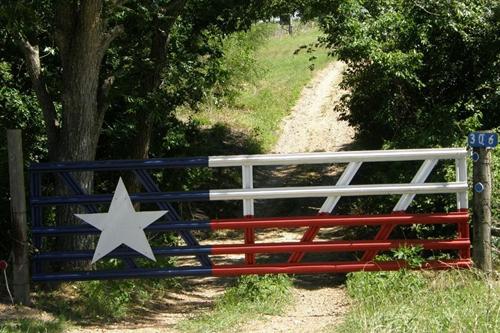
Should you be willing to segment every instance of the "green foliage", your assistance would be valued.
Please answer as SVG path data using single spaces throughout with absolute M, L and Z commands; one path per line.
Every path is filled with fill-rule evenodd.
M 272 25 L 262 24 L 255 24 L 248 30 L 234 33 L 222 40 L 222 49 L 223 57 L 219 58 L 217 62 L 217 66 L 214 70 L 214 83 L 212 87 L 205 92 L 205 102 L 215 108 L 222 106 L 222 104 L 230 104 L 234 103 L 235 99 L 246 84 L 253 83 L 261 75 L 262 69 L 257 61 L 255 54 L 258 48 L 266 41 L 273 30 Z
M 74 321 L 89 320 L 100 322 L 113 322 L 118 321 L 133 313 L 138 306 L 143 306 L 164 295 L 168 290 L 181 287 L 176 279 L 163 279 L 137 280 L 128 279 L 126 280 L 93 281 L 79 282 L 75 284 L 63 286 L 61 290 L 57 290 L 49 292 L 37 292 L 35 303 L 36 307 L 57 314 Z
M 219 95 L 230 94 L 234 85 L 241 84 L 240 69 L 252 67 L 248 59 L 239 63 L 235 60 L 226 67 L 221 66 L 224 54 L 221 41 L 233 32 L 247 29 L 262 13 L 256 3 L 237 0 L 214 3 L 209 1 L 195 0 L 186 2 L 161 0 L 152 2 L 128 1 L 119 5 L 104 0 L 102 16 L 105 22 L 105 29 L 121 25 L 125 30 L 121 37 L 115 39 L 107 50 L 100 69 L 100 81 L 109 78 L 114 82 L 107 99 L 109 103 L 97 153 L 98 159 L 114 159 L 129 158 L 134 152 L 129 143 L 137 143 L 137 138 L 147 134 L 137 125 L 142 122 L 153 123 L 151 156 L 167 156 L 175 152 L 186 154 L 190 147 L 194 125 L 183 126 L 171 113 L 178 106 L 183 104 L 196 105 L 213 85 L 221 87 Z M 59 124 L 66 125 L 61 121 L 65 112 L 61 105 L 61 97 L 70 84 L 64 81 L 63 74 L 68 70 L 63 68 L 59 39 L 55 37 L 56 25 L 56 7 L 65 2 L 43 1 L 4 1 L 0 10 L 0 128 L 24 128 L 25 163 L 47 160 L 47 140 L 41 111 L 26 70 L 27 66 L 20 48 L 16 42 L 18 38 L 26 39 L 39 49 L 42 76 L 49 96 L 55 107 Z M 0 234 L 3 239 L 8 239 L 8 197 L 5 135 L 0 132 Z M 158 41 L 158 33 L 169 36 L 167 45 L 154 51 L 152 45 Z M 11 245 L 3 241 L 0 245 L 0 258 L 7 258 Z M 179 16 L 171 16 L 171 5 L 183 4 Z M 95 188 L 106 187 L 97 179 Z M 90 105 L 103 103 L 99 95 L 99 101 L 90 101 Z M 67 4 L 74 7 L 82 6 L 79 2 Z M 159 51 L 163 56 L 159 60 L 154 58 Z M 232 56 L 236 60 L 236 45 Z M 76 56 L 86 58 L 85 53 Z M 148 119 L 141 119 L 146 114 Z M 87 50 L 94 53 L 98 50 Z
M 352 309 L 343 323 L 331 330 L 335 332 L 471 332 L 496 332 L 500 330 L 500 285 L 498 281 L 487 279 L 479 273 L 472 271 L 451 270 L 442 272 L 426 272 L 405 271 L 372 273 L 366 272 L 350 273 L 347 282 L 348 295 L 353 299 Z
M 61 333 L 67 330 L 67 326 L 66 322 L 62 319 L 57 319 L 50 321 L 35 319 L 22 318 L 14 320 L 9 320 L 0 323 L 0 333 Z
M 423 246 L 403 246 L 396 249 L 393 249 L 390 254 L 376 256 L 375 260 L 379 261 L 402 260 L 406 261 L 410 268 L 420 268 L 424 262 L 424 258 L 422 256 Z
M 363 272 L 349 273 L 346 285 L 349 296 L 356 300 L 362 300 L 366 302 L 376 302 L 376 298 L 388 290 L 394 291 L 394 293 L 399 295 L 403 298 L 408 297 L 413 294 L 417 290 L 422 289 L 427 283 L 427 281 L 422 274 L 416 273 L 412 271 L 404 270 L 393 272 Z
M 11 238 L 7 235 L 11 233 L 9 211 L 9 187 L 7 148 L 6 129 L 23 129 L 23 152 L 27 166 L 32 161 L 37 161 L 44 157 L 46 153 L 46 140 L 44 132 L 43 124 L 36 99 L 33 93 L 26 93 L 24 80 L 17 78 L 15 74 L 19 69 L 6 62 L 0 51 L 0 128 L 3 129 L 0 134 L 0 234 L 5 233 L 2 239 L 6 241 L 0 242 L 0 258 L 7 259 L 9 255 Z
M 132 280 L 127 280 L 121 281 L 90 281 L 79 284 L 79 296 L 81 299 L 84 310 L 81 312 L 92 318 L 109 320 L 120 319 L 126 316 L 129 311 L 131 306 L 135 304 L 140 304 L 151 297 L 147 290 L 138 287 L 136 282 Z
M 220 305 L 225 306 L 238 303 L 244 300 L 250 301 L 258 306 L 262 305 L 261 311 L 267 314 L 274 313 L 275 309 L 275 305 L 283 304 L 287 297 L 287 294 L 291 285 L 291 279 L 286 275 L 265 275 L 261 276 L 257 275 L 248 275 L 240 278 L 235 286 L 227 290 L 224 295 L 220 300 Z
M 326 13 L 320 20 L 327 36 L 324 40 L 341 59 L 349 63 L 349 69 L 342 84 L 351 91 L 343 98 L 342 110 L 351 123 L 359 128 L 358 136 L 375 146 L 396 147 L 421 147 L 463 144 L 467 133 L 472 129 L 497 127 L 500 121 L 498 110 L 500 105 L 499 80 L 500 62 L 498 56 L 500 50 L 499 29 L 500 6 L 496 0 L 457 0 L 451 1 L 435 0 L 418 3 L 401 0 L 350 0 L 333 2 L 329 5 L 324 4 Z
M 290 288 L 292 283 L 290 278 L 286 275 L 269 275 L 259 276 L 252 275 L 239 278 L 236 285 L 226 290 L 224 294 L 216 301 L 214 309 L 207 313 L 196 316 L 186 321 L 181 322 L 179 327 L 182 331 L 191 332 L 222 332 L 235 329 L 247 320 L 266 314 L 277 314 L 282 312 L 291 299 Z

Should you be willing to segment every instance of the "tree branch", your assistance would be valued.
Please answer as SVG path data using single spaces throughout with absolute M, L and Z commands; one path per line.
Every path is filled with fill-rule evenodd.
M 98 104 L 97 109 L 97 113 L 96 126 L 102 129 L 102 122 L 103 124 L 105 114 L 110 104 L 108 98 L 109 92 L 116 78 L 112 75 L 103 80 L 100 86 L 98 91 L 97 102 Z M 96 131 L 97 138 L 96 136 L 95 140 L 97 141 L 100 135 L 100 131 Z
M 39 49 L 37 45 L 33 46 L 27 41 L 21 38 L 17 38 L 16 43 L 23 53 L 26 61 L 28 74 L 32 82 L 32 85 L 41 108 L 46 126 L 49 144 L 56 143 L 59 129 L 59 124 L 57 120 L 56 111 L 52 99 L 49 94 L 44 81 L 41 70 L 41 66 L 39 54 Z
M 111 29 L 106 33 L 103 36 L 100 48 L 102 55 L 101 53 L 102 57 L 106 51 L 109 47 L 112 41 L 125 32 L 123 25 L 117 25 Z
M 98 94 L 98 117 L 104 116 L 105 112 L 107 109 L 109 105 L 107 97 L 108 97 L 109 93 L 110 90 L 114 82 L 115 78 L 113 75 L 112 75 L 105 79 L 104 79 L 99 89 Z
M 491 234 L 496 237 L 500 237 L 500 227 L 492 227 L 491 230 Z

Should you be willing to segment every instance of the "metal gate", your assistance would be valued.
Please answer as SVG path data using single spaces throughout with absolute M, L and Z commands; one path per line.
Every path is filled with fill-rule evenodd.
M 408 266 L 404 261 L 374 261 L 378 252 L 406 246 L 421 246 L 426 250 L 453 250 L 455 259 L 425 261 L 421 268 L 430 269 L 463 268 L 471 266 L 468 215 L 466 150 L 461 148 L 439 149 L 425 149 L 312 153 L 269 155 L 251 155 L 109 161 L 41 163 L 30 166 L 30 177 L 33 244 L 36 250 L 32 257 L 32 280 L 37 281 L 60 281 L 173 276 L 231 276 L 247 274 L 286 273 L 292 274 L 390 270 L 395 270 Z M 132 171 L 145 192 L 130 194 L 131 202 L 154 203 L 164 214 L 161 218 L 143 229 L 146 234 L 153 233 L 176 232 L 184 241 L 184 246 L 163 246 L 152 248 L 152 256 L 190 256 L 197 259 L 187 266 L 177 267 L 145 264 L 140 253 L 122 244 L 104 257 L 120 259 L 125 264 L 114 269 L 96 267 L 92 270 L 53 272 L 47 262 L 88 261 L 96 256 L 93 250 L 54 251 L 51 246 L 56 238 L 78 235 L 99 234 L 100 229 L 82 221 L 79 225 L 54 225 L 53 211 L 55 206 L 78 206 L 89 214 L 103 214 L 113 199 L 113 194 L 87 194 L 76 180 L 75 172 L 91 172 L 95 174 L 110 171 Z M 335 185 L 318 186 L 254 188 L 253 173 L 257 166 L 347 163 L 346 167 Z M 165 192 L 159 188 L 152 173 L 164 168 L 219 168 L 234 167 L 241 168 L 242 188 L 199 191 Z M 398 161 L 423 161 L 410 183 L 384 184 L 350 184 L 363 163 L 392 162 Z M 325 200 L 316 216 L 272 217 L 254 217 L 254 199 L 302 198 L 323 196 Z M 172 203 L 190 201 L 224 201 L 243 200 L 243 212 L 239 218 L 183 221 Z M 342 196 L 372 196 L 376 195 L 401 195 L 392 213 L 380 215 L 333 215 L 336 206 Z M 396 226 L 414 224 L 451 224 L 456 226 L 456 237 L 451 239 L 388 239 Z M 456 193 L 456 211 L 427 214 L 411 214 L 405 212 L 417 194 L 435 194 Z M 380 226 L 375 238 L 367 240 L 340 240 L 314 241 L 319 229 L 338 226 Z M 255 241 L 255 230 L 270 228 L 294 228 L 307 227 L 301 241 L 291 242 L 259 243 Z M 198 230 L 212 231 L 221 229 L 244 230 L 244 241 L 227 244 L 201 245 L 192 232 Z M 440 159 L 455 161 L 455 181 L 433 183 L 425 182 Z M 360 260 L 304 262 L 304 253 L 361 252 Z M 42 189 L 43 179 L 55 177 L 67 187 L 69 195 L 57 196 Z M 213 264 L 212 255 L 242 254 L 246 257 L 242 264 Z M 257 261 L 256 254 L 282 253 L 289 254 L 282 263 L 265 263 Z

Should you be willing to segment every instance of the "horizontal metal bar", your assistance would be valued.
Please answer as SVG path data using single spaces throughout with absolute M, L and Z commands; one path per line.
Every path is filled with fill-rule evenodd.
M 402 268 L 409 268 L 405 262 L 401 261 L 373 262 L 361 261 L 349 261 L 344 262 L 330 262 L 308 263 L 265 264 L 243 265 L 214 265 L 211 273 L 215 276 L 235 276 L 253 274 L 275 274 L 279 273 L 286 274 L 300 274 L 323 273 L 344 273 L 358 271 L 377 271 L 398 270 Z M 468 259 L 460 259 L 458 260 L 434 261 L 429 261 L 423 264 L 420 268 L 425 269 L 435 269 L 440 270 L 454 268 L 468 268 L 472 267 L 472 262 Z
M 404 194 L 424 194 L 447 193 L 458 193 L 467 191 L 467 182 L 451 182 L 449 183 L 432 183 L 410 184 L 385 184 L 333 186 L 286 187 L 276 188 L 238 189 L 210 190 L 210 200 L 232 200 L 255 199 L 266 199 L 289 198 L 340 196 L 358 196 L 381 195 Z
M 190 230 L 244 229 L 249 228 L 299 227 L 310 226 L 326 227 L 339 226 L 352 226 L 371 225 L 394 224 L 450 224 L 467 222 L 469 218 L 468 212 L 424 214 L 398 214 L 376 215 L 323 215 L 299 217 L 250 218 L 189 221 L 174 221 L 170 223 L 155 223 L 145 228 L 146 231 L 157 232 L 163 231 Z M 95 234 L 101 231 L 89 225 L 82 225 L 80 226 L 59 226 L 33 227 L 32 233 L 41 236 L 73 234 Z
M 404 225 L 415 224 L 454 224 L 467 222 L 469 218 L 468 212 L 457 212 L 455 213 L 417 214 L 397 214 L 375 215 L 322 215 L 302 217 L 259 218 L 245 219 L 234 219 L 212 220 L 210 224 L 212 230 L 225 229 L 267 228 L 289 228 L 313 226 L 323 227 L 344 226 L 380 225 L 387 224 L 400 224 Z
M 58 235 L 75 234 L 96 234 L 102 232 L 97 229 L 87 224 L 79 226 L 58 226 L 36 227 L 32 227 L 32 233 L 36 235 L 54 236 Z M 198 221 L 193 221 L 166 223 L 154 223 L 145 228 L 144 231 L 157 232 L 173 231 L 184 230 L 210 230 L 210 220 L 200 220 Z
M 450 183 L 395 184 L 354 185 L 340 186 L 321 186 L 299 187 L 275 188 L 240 189 L 180 192 L 137 193 L 130 196 L 132 201 L 146 203 L 150 202 L 177 201 L 197 201 L 220 200 L 266 199 L 285 198 L 315 197 L 336 196 L 357 196 L 403 194 L 461 193 L 467 190 L 467 182 L 452 182 Z M 109 203 L 112 198 L 112 194 L 101 194 L 97 195 L 84 195 L 62 196 L 40 197 L 31 197 L 31 204 L 36 206 L 51 205 L 63 205 Z
M 297 251 L 310 252 L 343 252 L 362 251 L 374 249 L 379 250 L 386 250 L 395 249 L 404 246 L 412 246 L 421 245 L 425 250 L 460 249 L 470 247 L 470 241 L 467 239 L 441 240 L 402 240 L 380 241 L 371 240 L 367 241 L 336 241 L 314 242 L 296 242 L 246 244 L 214 245 L 212 247 L 212 254 L 216 255 L 221 254 L 274 253 L 285 253 Z
M 255 166 L 262 165 L 278 165 L 301 164 L 336 163 L 362 162 L 401 161 L 435 159 L 453 159 L 466 157 L 467 153 L 466 148 L 433 148 L 429 149 L 409 149 L 387 150 L 350 151 L 307 153 L 285 154 L 238 155 L 230 156 L 210 156 L 208 163 L 210 167 L 227 167 L 247 165 L 251 165 Z
M 152 203 L 174 201 L 178 202 L 181 201 L 209 201 L 209 191 L 191 191 L 189 192 L 159 192 L 139 193 L 131 194 L 130 197 L 133 202 Z M 78 195 L 58 196 L 36 197 L 32 196 L 30 201 L 32 205 L 38 206 L 53 205 L 66 205 L 85 204 L 110 203 L 113 197 L 113 194 L 100 194 L 96 195 Z
M 429 149 L 370 150 L 366 151 L 338 152 L 329 152 L 286 154 L 239 155 L 229 156 L 162 158 L 143 160 L 112 160 L 90 161 L 74 161 L 39 163 L 32 164 L 28 170 L 35 172 L 80 171 L 90 170 L 95 171 L 134 169 L 154 169 L 188 167 L 223 167 L 249 165 L 275 165 L 298 164 L 336 163 L 359 162 L 398 161 L 433 159 L 453 159 L 466 157 L 466 148 L 431 148 Z
M 374 240 L 362 241 L 339 241 L 305 242 L 265 243 L 251 244 L 235 244 L 215 245 L 193 246 L 173 247 L 153 248 L 153 252 L 155 256 L 181 256 L 203 254 L 207 255 L 236 254 L 279 253 L 285 253 L 297 251 L 312 252 L 332 252 L 376 250 L 388 250 L 398 248 L 402 246 L 411 246 L 420 245 L 427 250 L 459 249 L 468 248 L 470 245 L 470 239 L 452 239 L 448 240 L 438 239 L 433 240 L 401 240 L 379 241 Z M 95 251 L 55 251 L 53 252 L 46 252 L 33 255 L 32 259 L 36 261 L 42 261 L 51 260 L 55 261 L 88 260 L 92 259 Z M 105 257 L 110 258 L 120 258 L 141 257 L 142 255 L 135 251 L 128 249 L 119 249 L 112 252 Z
M 60 162 L 38 163 L 32 164 L 29 168 L 30 171 L 37 172 L 49 172 L 72 171 L 82 171 L 89 170 L 96 171 L 134 169 L 153 169 L 170 168 L 193 167 L 208 167 L 208 157 L 182 157 L 180 158 L 162 158 L 142 160 L 111 160 L 89 161 L 72 161 Z
M 136 278 L 174 277 L 185 276 L 210 276 L 212 269 L 203 267 L 181 267 L 177 268 L 165 268 L 143 269 L 131 269 L 111 271 L 94 271 L 74 272 L 52 273 L 48 273 L 32 274 L 32 281 L 36 282 L 57 281 L 74 281 L 97 280 L 115 279 Z
M 88 260 L 93 259 L 94 251 L 86 251 L 83 250 L 79 251 L 58 251 L 38 253 L 32 256 L 32 260 L 38 260 L 43 261 L 50 260 L 57 261 L 80 260 Z M 153 253 L 157 256 L 180 256 L 202 254 L 211 254 L 211 246 L 195 246 L 191 247 L 187 246 L 179 247 L 172 247 L 154 248 Z M 139 253 L 127 248 L 114 250 L 105 257 L 108 258 L 115 258 L 144 257 Z

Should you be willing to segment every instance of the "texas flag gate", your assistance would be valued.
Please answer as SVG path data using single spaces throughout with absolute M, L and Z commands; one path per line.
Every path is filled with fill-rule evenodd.
M 420 246 L 425 250 L 445 250 L 454 254 L 454 259 L 425 261 L 421 267 L 428 269 L 466 268 L 471 266 L 468 216 L 466 148 L 443 148 L 439 149 L 424 149 L 332 152 L 269 155 L 252 155 L 175 158 L 140 160 L 41 163 L 30 166 L 30 199 L 34 253 L 32 257 L 32 281 L 63 281 L 124 278 L 188 276 L 229 276 L 276 273 L 302 274 L 365 271 L 397 270 L 407 266 L 405 261 L 376 261 L 377 253 L 407 246 Z M 253 176 L 255 167 L 312 164 L 336 164 L 347 164 L 335 185 L 315 186 L 254 188 Z M 158 185 L 152 173 L 172 168 L 241 168 L 242 188 L 198 191 L 164 192 Z M 363 163 L 421 161 L 421 165 L 410 183 L 384 184 L 350 184 Z M 285 217 L 254 217 L 254 200 L 305 198 L 311 197 L 326 198 L 316 215 Z M 243 201 L 243 211 L 240 217 L 227 219 L 195 220 L 183 220 L 175 208 L 176 202 L 225 201 Z M 380 215 L 333 215 L 335 208 L 341 197 L 399 195 L 399 200 L 391 213 Z M 124 172 L 133 173 L 144 191 L 129 194 L 121 178 L 109 179 L 117 185 L 114 194 L 89 194 L 76 179 L 83 171 L 91 173 Z M 390 239 L 392 231 L 399 225 L 416 225 L 444 224 L 456 226 L 456 237 L 449 239 Z M 422 214 L 405 213 L 417 194 L 444 194 L 456 194 L 456 211 Z M 321 228 L 375 225 L 379 229 L 374 239 L 360 240 L 314 240 Z M 268 228 L 306 228 L 300 241 L 258 243 L 255 239 L 255 230 Z M 243 231 L 244 241 L 227 244 L 201 245 L 195 235 L 197 230 L 213 231 L 222 229 Z M 58 238 L 91 235 L 99 235 L 94 249 L 55 251 L 53 246 Z M 51 270 L 54 262 L 98 261 L 104 259 L 116 258 L 123 263 L 111 269 L 105 265 L 94 265 L 92 271 L 71 270 L 66 267 L 65 271 Z M 425 182 L 440 160 L 451 160 L 455 165 L 455 179 L 451 182 Z M 358 260 L 305 261 L 304 253 L 361 252 Z M 186 245 L 151 247 L 147 235 L 176 232 Z M 80 224 L 54 224 L 54 211 L 57 206 L 72 206 Z M 188 265 L 173 267 L 160 261 L 152 265 L 159 257 L 194 257 Z M 245 255 L 244 262 L 237 264 L 214 263 L 213 255 Z M 276 263 L 258 262 L 256 255 L 276 253 L 287 254 L 286 259 Z M 56 195 L 41 186 L 49 179 L 52 184 L 58 182 L 66 187 L 65 195 Z M 156 205 L 157 211 L 136 211 L 133 204 Z

